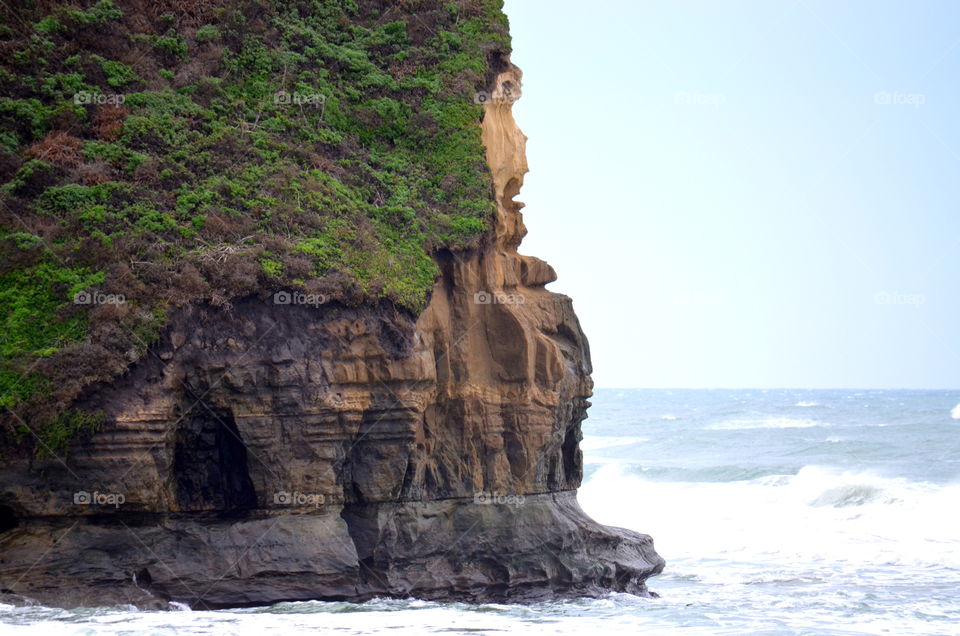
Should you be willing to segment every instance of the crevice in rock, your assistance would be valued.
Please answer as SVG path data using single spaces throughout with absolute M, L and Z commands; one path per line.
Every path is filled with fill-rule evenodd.
M 561 453 L 563 464 L 563 476 L 564 486 L 570 488 L 574 488 L 578 486 L 582 478 L 582 453 L 579 448 L 579 442 L 582 437 L 579 424 L 569 428 L 566 432 L 561 448 Z
M 421 491 L 415 480 L 416 478 L 416 465 L 414 461 L 408 460 L 400 490 L 400 497 L 403 499 L 410 499 L 419 500 L 422 495 Z
M 487 55 L 487 62 L 486 85 L 489 91 L 495 88 L 495 81 L 498 76 L 509 69 L 511 65 L 509 60 L 505 52 L 499 49 L 493 49 Z
M 506 426 L 503 434 L 504 446 L 511 473 L 516 480 L 522 480 L 529 470 L 529 463 L 523 443 L 523 438 L 516 425 L 515 421 L 512 417 L 510 423 Z

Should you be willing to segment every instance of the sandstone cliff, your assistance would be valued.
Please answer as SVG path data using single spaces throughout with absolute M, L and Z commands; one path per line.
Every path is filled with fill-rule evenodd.
M 120 602 L 162 606 L 171 599 L 198 607 L 239 606 L 300 599 L 363 599 L 378 595 L 467 600 L 528 599 L 619 590 L 646 595 L 645 580 L 664 567 L 648 536 L 595 524 L 579 508 L 575 495 L 582 476 L 581 431 L 591 390 L 589 349 L 568 297 L 544 289 L 556 276 L 550 265 L 516 251 L 525 232 L 516 196 L 526 171 L 523 136 L 512 119 L 511 104 L 520 91 L 520 72 L 503 59 L 493 71 L 483 122 L 483 138 L 496 192 L 496 225 L 475 250 L 437 252 L 441 275 L 418 317 L 391 305 L 281 304 L 253 295 L 224 308 L 192 304 L 175 314 L 158 343 L 122 379 L 95 387 L 82 401 L 106 412 L 106 424 L 89 440 L 74 446 L 69 462 L 48 461 L 39 468 L 26 458 L 5 463 L 0 474 L 0 512 L 6 531 L 0 534 L 0 587 L 7 598 L 29 598 L 60 605 Z

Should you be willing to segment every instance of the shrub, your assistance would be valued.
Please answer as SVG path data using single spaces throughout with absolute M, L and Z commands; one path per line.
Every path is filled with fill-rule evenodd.
M 95 128 L 96 135 L 100 138 L 109 141 L 116 141 L 120 136 L 123 130 L 123 124 L 128 114 L 128 110 L 125 107 L 117 105 L 103 105 L 96 108 L 92 119 L 92 123 Z
M 62 131 L 52 131 L 41 140 L 30 146 L 28 153 L 32 158 L 58 165 L 67 166 L 74 166 L 80 162 L 81 156 L 82 141 Z
M 183 60 L 187 57 L 187 47 L 184 38 L 174 30 L 170 29 L 164 35 L 140 34 L 135 35 L 136 39 L 143 40 L 151 44 L 165 59 L 173 62 Z
M 117 88 L 133 82 L 139 81 L 139 78 L 131 67 L 118 61 L 105 59 L 97 55 L 95 55 L 90 58 L 99 63 L 106 77 L 107 84 L 112 87 Z
M 63 312 L 67 308 L 73 307 L 74 296 L 93 285 L 104 282 L 104 274 L 83 268 L 66 268 L 46 263 L 42 263 L 31 267 L 14 271 L 0 277 L 0 323 L 3 329 L 3 336 L 0 340 L 0 360 L 8 361 L 29 354 L 46 357 L 51 355 L 63 346 L 81 340 L 85 334 L 86 314 L 79 312 Z
M 75 25 L 79 26 L 100 25 L 113 20 L 118 20 L 122 18 L 122 12 L 116 8 L 111 0 L 99 0 L 96 4 L 86 11 L 75 9 L 69 6 L 66 10 L 67 19 Z
M 220 34 L 219 29 L 214 24 L 209 24 L 201 27 L 196 31 L 195 38 L 198 43 L 205 43 L 219 38 Z

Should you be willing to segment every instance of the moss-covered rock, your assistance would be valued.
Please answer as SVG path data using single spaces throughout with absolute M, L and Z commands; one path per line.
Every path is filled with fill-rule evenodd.
M 490 61 L 508 52 L 509 42 L 500 0 L 229 0 L 79 1 L 71 3 L 23 2 L 0 6 L 0 270 L 0 405 L 7 407 L 7 431 L 26 423 L 59 431 L 70 403 L 92 382 L 109 380 L 137 359 L 163 326 L 159 316 L 174 306 L 198 302 L 226 306 L 239 297 L 297 288 L 352 304 L 385 298 L 414 312 L 421 310 L 437 274 L 434 252 L 470 248 L 488 230 L 493 210 L 490 180 L 480 137 L 481 108 L 472 97 L 487 85 Z M 94 301 L 76 302 L 77 293 Z

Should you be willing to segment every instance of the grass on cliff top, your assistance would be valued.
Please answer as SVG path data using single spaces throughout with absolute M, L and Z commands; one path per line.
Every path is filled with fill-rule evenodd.
M 494 205 L 480 134 L 481 109 L 472 99 L 510 46 L 500 0 L 230 0 L 216 4 L 205 0 L 101 1 L 30 2 L 0 4 L 0 334 L 0 402 L 60 449 L 64 431 L 85 429 L 67 408 L 89 384 L 120 375 L 161 331 L 170 308 L 195 301 L 229 306 L 231 299 L 283 289 L 303 289 L 353 304 L 383 298 L 419 312 L 436 277 L 435 250 L 469 248 L 488 229 Z

